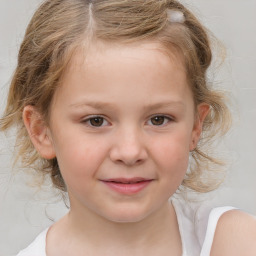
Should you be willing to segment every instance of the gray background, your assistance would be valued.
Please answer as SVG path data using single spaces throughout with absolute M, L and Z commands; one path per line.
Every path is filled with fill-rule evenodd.
M 236 206 L 252 213 L 256 214 L 256 132 L 256 86 L 255 82 L 256 64 L 256 0 L 185 0 L 187 4 L 205 24 L 223 42 L 227 49 L 227 58 L 221 70 L 214 76 L 214 80 L 232 94 L 232 111 L 234 115 L 234 125 L 220 149 L 220 153 L 228 158 L 230 163 L 226 180 L 220 189 L 209 197 L 218 205 L 227 204 Z M 14 255 L 32 241 L 38 233 L 66 212 L 64 204 L 58 201 L 61 197 L 55 192 L 51 192 L 50 186 L 43 187 L 41 191 L 31 185 L 32 183 L 27 175 L 12 168 L 12 156 L 14 137 L 11 132 L 7 137 L 0 133 L 0 256 Z M 18 48 L 24 33 L 25 28 L 35 8 L 41 2 L 37 0 L 0 0 L 0 114 L 3 110 L 6 98 L 7 90 L 11 75 L 15 66 Z

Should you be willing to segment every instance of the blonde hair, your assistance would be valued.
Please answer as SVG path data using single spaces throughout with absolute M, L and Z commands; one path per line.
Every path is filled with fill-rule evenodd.
M 213 173 L 213 168 L 222 164 L 206 150 L 216 134 L 223 135 L 228 127 L 230 116 L 222 93 L 215 90 L 208 83 L 206 73 L 212 59 L 212 53 L 208 36 L 206 30 L 192 13 L 181 4 L 174 0 L 80 0 L 45 0 L 35 13 L 26 31 L 25 37 L 21 45 L 18 58 L 18 64 L 12 79 L 7 104 L 4 115 L 0 123 L 0 129 L 4 131 L 15 125 L 17 126 L 17 145 L 18 151 L 17 156 L 21 158 L 24 166 L 31 167 L 44 174 L 50 174 L 54 185 L 65 192 L 66 188 L 59 169 L 57 159 L 47 160 L 40 157 L 30 140 L 22 119 L 23 108 L 27 105 L 34 105 L 47 121 L 49 114 L 49 108 L 56 88 L 76 49 L 94 40 L 99 40 L 105 42 L 130 43 L 151 40 L 158 42 L 168 50 L 175 48 L 184 56 L 188 79 L 194 98 L 195 106 L 203 102 L 210 104 L 210 111 L 204 123 L 201 140 L 196 148 L 191 154 L 192 158 L 190 168 L 183 181 L 183 186 L 199 192 L 206 192 L 215 188 L 217 183 L 213 183 L 211 179 L 205 179 L 207 171 Z M 180 22 L 170 18 L 172 11 L 178 11 L 184 19 Z

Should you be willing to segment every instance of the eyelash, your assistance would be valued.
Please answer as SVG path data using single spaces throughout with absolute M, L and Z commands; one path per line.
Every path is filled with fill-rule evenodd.
M 152 124 L 153 126 L 162 127 L 168 124 L 170 122 L 175 120 L 172 118 L 172 117 L 164 115 L 158 114 L 159 115 L 155 115 L 150 118 L 147 122 L 147 123 L 150 122 L 152 123 L 152 119 L 157 118 L 155 117 L 160 118 L 164 118 L 164 123 L 159 125 L 156 125 Z
M 99 115 L 95 116 L 91 116 L 84 120 L 82 120 L 82 123 L 84 123 L 88 125 L 90 127 L 94 127 L 98 128 L 103 127 L 108 125 L 105 124 L 104 126 L 104 123 L 108 122 L 105 118 Z M 149 119 L 146 123 L 151 122 L 151 124 L 153 119 L 158 117 L 159 118 L 164 118 L 164 120 L 163 124 L 156 125 L 152 124 L 151 125 L 153 126 L 162 127 L 168 124 L 169 122 L 174 121 L 174 118 L 169 116 L 165 115 L 158 114 L 151 117 Z M 95 121 L 97 119 L 101 119 L 101 120 L 103 123 L 98 126 L 96 125 L 92 125 L 91 121 L 93 120 Z
M 109 122 L 102 116 L 98 115 L 96 116 L 91 116 L 89 117 L 84 120 L 82 120 L 82 123 L 84 123 L 88 125 L 90 127 L 94 127 L 99 128 L 105 126 L 107 125 L 102 125 L 98 126 L 92 125 L 91 122 L 92 120 L 101 119 L 103 120 L 103 124 L 105 122 Z

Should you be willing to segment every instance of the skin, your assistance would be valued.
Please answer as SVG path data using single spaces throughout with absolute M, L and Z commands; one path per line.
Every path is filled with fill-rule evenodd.
M 189 152 L 195 148 L 200 136 L 203 121 L 209 111 L 209 105 L 201 104 L 195 108 L 191 91 L 188 84 L 183 60 L 175 50 L 169 56 L 161 50 L 160 44 L 152 43 L 144 43 L 139 45 L 115 46 L 100 44 L 95 44 L 85 57 L 83 52 L 77 52 L 63 78 L 60 86 L 55 93 L 51 108 L 49 125 L 46 124 L 34 107 L 26 106 L 23 113 L 23 119 L 34 145 L 41 156 L 47 159 L 57 157 L 62 175 L 66 183 L 71 205 L 70 212 L 62 219 L 51 227 L 47 235 L 47 255 L 72 255 L 75 250 L 77 255 L 121 255 L 167 255 L 181 255 L 181 243 L 175 211 L 168 200 L 175 192 L 183 180 L 188 164 Z M 104 181 L 118 177 L 127 178 L 141 177 L 151 182 L 138 193 L 122 194 L 108 187 Z M 100 127 L 94 124 L 100 120 Z M 95 120 L 95 116 L 102 118 Z
M 238 210 L 234 210 L 225 213 L 220 219 L 217 226 L 213 243 L 211 252 L 211 256 L 226 256 L 230 255 L 235 256 L 252 256 L 256 255 L 256 217 L 248 214 Z

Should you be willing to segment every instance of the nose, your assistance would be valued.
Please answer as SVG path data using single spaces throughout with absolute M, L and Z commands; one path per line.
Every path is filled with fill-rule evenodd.
M 110 158 L 113 162 L 118 163 L 122 163 L 128 166 L 130 166 L 137 165 L 142 163 L 147 159 L 148 155 L 146 147 L 143 141 L 142 135 L 138 130 L 134 129 L 126 129 L 122 131 L 119 131 L 116 135 L 115 133 L 115 138 L 112 145 L 113 145 L 110 151 Z

